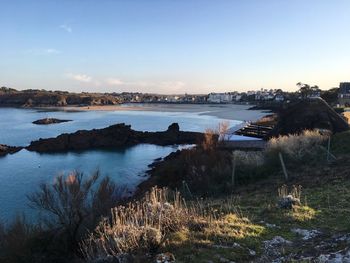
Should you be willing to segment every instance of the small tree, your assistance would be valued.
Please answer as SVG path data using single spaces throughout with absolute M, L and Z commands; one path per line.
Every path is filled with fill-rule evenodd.
M 117 200 L 116 189 L 116 185 L 107 177 L 103 179 L 98 183 L 100 175 L 98 171 L 84 180 L 83 173 L 73 172 L 67 176 L 61 175 L 55 178 L 55 183 L 51 185 L 45 184 L 40 185 L 39 191 L 28 196 L 30 203 L 30 207 L 43 211 L 48 215 L 44 220 L 48 228 L 62 231 L 67 241 L 67 246 L 74 250 L 79 241 L 79 237 L 82 232 L 95 226 L 101 216 L 108 214 L 110 208 L 116 205 Z
M 304 99 L 307 98 L 316 92 L 320 90 L 318 86 L 317 85 L 311 86 L 308 84 L 306 84 L 299 82 L 296 84 L 299 88 L 299 93 L 300 93 L 302 98 Z

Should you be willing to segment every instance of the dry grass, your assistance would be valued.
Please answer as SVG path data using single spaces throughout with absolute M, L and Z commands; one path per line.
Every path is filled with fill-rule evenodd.
M 204 139 L 201 145 L 204 151 L 210 151 L 215 149 L 218 143 L 217 135 L 215 131 L 216 130 L 210 129 L 206 129 L 204 135 Z
M 224 121 L 219 123 L 217 127 L 214 129 L 206 129 L 204 135 L 204 139 L 201 146 L 206 151 L 214 150 L 218 145 L 222 141 L 228 136 L 229 125 L 229 121 Z
M 342 114 L 346 119 L 349 124 L 350 124 L 350 113 L 348 110 L 347 112 L 343 112 Z
M 325 154 L 325 149 L 323 145 L 329 136 L 325 134 L 321 134 L 319 131 L 315 131 L 305 130 L 302 134 L 298 135 L 292 135 L 282 136 L 275 138 L 271 138 L 268 143 L 266 150 L 266 154 L 275 155 L 280 152 L 291 159 L 297 161 L 304 161 L 311 157 L 318 158 L 321 153 Z
M 83 253 L 88 260 L 92 260 L 97 258 L 110 256 L 117 257 L 123 254 L 138 250 L 155 251 L 161 244 L 168 233 L 176 231 L 187 225 L 190 218 L 190 209 L 187 208 L 185 202 L 180 196 L 178 192 L 172 193 L 165 189 L 152 188 L 141 201 L 133 202 L 125 206 L 119 206 L 112 209 L 112 220 L 103 220 L 95 230 L 81 245 L 81 249 Z
M 282 186 L 278 188 L 278 196 L 281 198 L 283 198 L 289 195 L 296 199 L 301 200 L 301 191 L 302 187 L 300 185 L 296 186 L 294 184 L 291 188 L 291 190 L 288 190 L 288 186 L 286 185 L 282 185 Z
M 277 120 L 275 119 L 277 119 L 277 115 L 273 114 L 274 115 L 269 115 L 262 118 L 256 121 L 255 124 L 260 125 L 275 125 Z
M 265 160 L 264 155 L 264 153 L 260 151 L 243 151 L 237 150 L 233 152 L 233 157 L 235 160 L 237 165 L 245 165 L 249 166 L 258 167 L 264 164 Z
M 201 231 L 205 229 L 210 232 L 212 227 L 216 228 L 220 224 L 224 224 L 228 219 L 224 216 L 235 212 L 235 217 L 240 218 L 244 221 L 248 220 L 243 217 L 236 205 L 238 200 L 235 198 L 227 198 L 219 202 L 202 199 L 188 203 L 183 200 L 178 192 L 171 192 L 165 188 L 160 189 L 155 187 L 140 201 L 130 203 L 125 206 L 119 206 L 112 209 L 112 220 L 103 220 L 91 235 L 81 243 L 81 250 L 87 260 L 92 261 L 98 258 L 112 257 L 117 258 L 127 253 L 153 252 L 157 251 L 159 247 L 175 233 L 180 233 L 183 231 Z

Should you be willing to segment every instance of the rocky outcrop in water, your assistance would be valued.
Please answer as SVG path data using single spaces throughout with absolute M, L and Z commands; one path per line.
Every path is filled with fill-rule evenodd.
M 132 130 L 130 125 L 126 125 L 123 123 L 101 129 L 85 130 L 80 130 L 74 133 L 60 135 L 55 138 L 41 139 L 31 142 L 31 144 L 26 148 L 31 151 L 44 152 L 62 152 L 72 150 L 83 150 L 101 148 L 113 148 L 130 146 L 142 143 L 146 143 L 166 146 L 164 145 L 185 144 L 194 144 L 200 142 L 203 138 L 203 133 L 180 131 L 178 123 L 171 124 L 166 131 L 156 132 L 145 132 Z
M 53 118 L 45 118 L 43 119 L 37 120 L 31 123 L 34 123 L 32 124 L 43 125 L 55 124 L 59 123 L 68 122 L 72 120 L 64 120 Z
M 0 157 L 4 156 L 8 154 L 12 154 L 17 152 L 21 150 L 23 148 L 21 147 L 14 147 L 1 144 L 0 145 Z

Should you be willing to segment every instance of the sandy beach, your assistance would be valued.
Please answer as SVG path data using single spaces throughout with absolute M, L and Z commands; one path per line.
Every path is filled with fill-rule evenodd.
M 145 104 L 125 104 L 117 105 L 95 106 L 79 106 L 57 107 L 50 107 L 45 109 L 57 110 L 70 111 L 149 111 L 172 112 L 185 112 L 196 113 L 201 115 L 205 115 L 214 116 L 223 119 L 245 121 L 254 121 L 266 115 L 267 113 L 263 111 L 257 110 L 248 110 L 252 105 L 221 104 Z

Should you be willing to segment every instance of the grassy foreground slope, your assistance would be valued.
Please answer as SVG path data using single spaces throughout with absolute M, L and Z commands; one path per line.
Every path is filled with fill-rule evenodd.
M 294 242 L 294 244 L 285 248 L 282 254 L 287 255 L 295 254 L 296 259 L 300 255 L 309 256 L 317 256 L 322 253 L 326 254 L 327 250 L 315 251 L 315 244 L 331 240 L 334 235 L 350 233 L 350 208 L 349 204 L 350 196 L 350 158 L 340 160 L 345 164 L 332 170 L 327 166 L 320 168 L 316 173 L 314 169 L 306 169 L 302 174 L 298 174 L 299 179 L 293 180 L 287 184 L 302 185 L 301 200 L 301 205 L 293 206 L 292 210 L 285 210 L 277 208 L 278 196 L 278 188 L 286 182 L 280 178 L 276 177 L 270 178 L 253 186 L 240 189 L 240 193 L 233 195 L 232 212 L 225 214 L 219 220 L 215 220 L 208 226 L 198 231 L 184 231 L 176 233 L 170 237 L 169 244 L 163 249 L 174 252 L 178 262 L 225 262 L 224 259 L 238 262 L 253 261 L 264 254 L 264 241 L 280 236 L 287 240 Z M 320 235 L 311 241 L 301 239 L 303 238 L 292 230 L 296 228 L 321 231 Z M 333 252 L 343 249 L 347 244 L 330 242 L 329 250 Z M 210 201 L 212 207 L 220 207 L 227 199 L 214 199 Z
M 284 258 L 285 262 L 298 261 L 308 262 L 322 254 L 340 251 L 345 248 L 349 248 L 349 243 L 336 241 L 334 236 L 350 234 L 350 132 L 344 132 L 332 136 L 332 152 L 337 156 L 337 160 L 331 164 L 324 163 L 316 166 L 304 165 L 300 171 L 294 173 L 291 180 L 287 184 L 290 188 L 294 185 L 302 186 L 301 191 L 301 205 L 295 205 L 290 211 L 278 208 L 277 203 L 279 198 L 278 189 L 286 183 L 281 173 L 251 185 L 239 187 L 238 192 L 229 197 L 209 200 L 210 205 L 218 208 L 227 203 L 227 199 L 233 200 L 230 205 L 233 212 L 225 214 L 218 220 L 214 220 L 211 225 L 198 231 L 185 231 L 172 235 L 165 249 L 173 252 L 178 260 L 177 262 L 226 262 L 233 261 L 237 262 L 254 261 L 268 262 L 275 258 Z M 264 251 L 264 241 L 272 239 L 276 236 L 280 236 L 289 241 L 294 242 L 289 246 L 285 246 L 280 255 L 272 255 L 270 259 L 266 257 L 266 251 Z M 313 230 L 319 231 L 318 235 L 313 238 L 305 239 L 294 229 Z M 317 248 L 323 242 L 325 246 Z
M 333 262 L 332 259 L 337 258 L 343 263 L 350 259 L 350 143 L 350 132 L 339 133 L 331 138 L 331 151 L 337 158 L 327 160 L 326 148 L 328 137 L 314 132 L 307 132 L 298 136 L 287 136 L 272 140 L 264 153 L 235 153 L 239 161 L 237 165 L 244 169 L 237 169 L 238 177 L 235 185 L 229 185 L 231 179 L 228 173 L 218 174 L 218 170 L 229 172 L 230 163 L 221 162 L 219 167 L 206 167 L 205 163 L 212 165 L 206 157 L 201 164 L 201 150 L 193 150 L 198 159 L 194 159 L 189 152 L 185 152 L 185 158 L 178 155 L 168 161 L 168 170 L 163 166 L 158 167 L 162 173 L 177 170 L 178 158 L 182 161 L 181 173 L 185 174 L 180 180 L 189 182 L 181 192 L 185 196 L 192 192 L 191 197 L 183 201 L 177 193 L 175 198 L 169 197 L 165 190 L 153 190 L 145 200 L 114 209 L 112 223 L 104 224 L 98 228 L 88 241 L 84 243 L 87 257 L 93 263 L 97 255 L 102 256 L 97 251 L 111 255 L 132 255 L 130 262 L 173 262 L 171 258 L 176 257 L 176 262 L 202 262 L 206 263 L 217 262 Z M 285 180 L 281 167 L 276 164 L 276 152 L 283 152 L 287 166 L 289 179 Z M 290 194 L 299 200 L 289 208 L 282 208 L 281 202 Z M 206 152 L 205 156 L 213 156 L 228 157 L 218 148 Z M 168 175 L 167 180 L 174 180 L 169 184 L 176 188 L 181 185 Z M 217 174 L 222 181 L 220 187 L 213 185 Z M 165 181 L 156 179 L 161 174 L 155 173 L 152 183 L 162 183 Z M 207 191 L 195 191 L 196 182 L 198 187 L 214 188 Z M 193 168 L 193 159 L 197 167 L 201 167 L 203 174 Z M 249 166 L 249 180 L 242 180 Z M 159 259 L 159 253 L 165 257 L 170 254 L 168 261 Z M 190 159 L 190 169 L 186 164 L 185 159 Z M 254 173 L 254 170 L 264 171 Z

